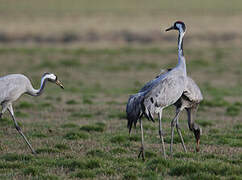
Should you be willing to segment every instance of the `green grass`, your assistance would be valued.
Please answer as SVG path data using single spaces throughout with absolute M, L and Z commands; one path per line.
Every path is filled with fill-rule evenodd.
M 27 102 L 20 102 L 17 107 L 17 108 L 22 109 L 27 109 L 35 107 L 34 106 L 34 104 Z
M 11 125 L 13 124 L 13 121 L 7 118 L 3 117 L 0 119 L 0 123 L 2 126 Z
M 25 73 L 30 79 L 36 89 L 40 84 L 40 78 L 43 72 L 54 72 L 65 86 L 64 91 L 52 83 L 47 82 L 44 93 L 39 97 L 34 97 L 23 95 L 19 101 L 15 102 L 14 107 L 16 118 L 21 125 L 23 131 L 37 152 L 36 156 L 32 155 L 22 138 L 16 131 L 12 120 L 7 111 L 0 121 L 0 153 L 0 170 L 1 178 L 12 179 L 153 179 L 240 179 L 242 175 L 241 168 L 242 127 L 240 118 L 242 90 L 241 77 L 241 45 L 225 42 L 222 46 L 218 40 L 213 41 L 212 48 L 207 41 L 200 44 L 201 38 L 209 39 L 213 38 L 210 29 L 204 29 L 206 22 L 206 17 L 197 17 L 200 26 L 188 25 L 189 29 L 185 49 L 188 74 L 194 79 L 201 89 L 204 96 L 204 100 L 199 107 L 195 120 L 203 130 L 201 138 L 201 151 L 197 154 L 194 149 L 195 145 L 195 139 L 193 133 L 188 129 L 186 113 L 181 114 L 179 121 L 188 152 L 184 153 L 182 148 L 180 138 L 175 130 L 173 158 L 169 154 L 170 134 L 170 123 L 174 115 L 174 107 L 166 108 L 163 113 L 162 126 L 164 130 L 167 159 L 163 159 L 160 140 L 158 134 L 158 125 L 157 116 L 154 123 L 143 118 L 145 157 L 145 162 L 137 158 L 139 153 L 141 140 L 139 123 L 130 136 L 128 133 L 125 106 L 130 94 L 135 93 L 149 80 L 156 76 L 162 68 L 173 67 L 177 62 L 177 53 L 174 34 L 170 34 L 167 41 L 160 41 L 158 45 L 151 43 L 138 44 L 130 42 L 127 46 L 122 42 L 123 38 L 118 40 L 123 47 L 115 46 L 107 47 L 101 43 L 96 49 L 95 42 L 83 47 L 78 44 L 67 43 L 63 46 L 57 43 L 18 47 L 13 44 L 4 43 L 4 47 L 0 47 L 0 69 L 1 75 L 13 73 Z M 123 19 L 119 23 L 125 23 L 127 31 L 135 31 L 136 20 L 144 26 L 150 26 L 143 22 L 160 15 L 160 8 L 175 6 L 172 2 L 165 2 L 164 6 L 154 7 L 161 2 L 145 2 L 146 7 L 136 10 L 134 4 L 130 1 L 130 8 L 123 8 L 124 4 L 119 3 L 113 8 L 112 1 L 105 1 L 97 11 L 100 16 L 89 16 L 95 19 L 75 19 L 76 13 L 90 14 L 94 7 L 85 9 L 88 5 L 83 2 L 83 6 L 75 6 L 70 16 L 74 18 L 77 24 L 84 22 L 99 24 L 104 21 L 103 26 L 118 15 L 127 16 L 132 26 Z M 47 9 L 43 11 L 39 21 L 50 25 L 56 35 L 63 39 L 62 33 L 67 29 L 56 28 L 53 22 L 43 17 L 54 13 L 56 6 L 49 4 L 53 12 Z M 17 2 L 16 11 L 23 11 L 23 20 L 18 23 L 24 23 L 25 13 L 33 12 L 35 8 L 31 9 L 33 3 L 29 4 L 27 10 Z M 116 44 L 115 33 L 111 30 L 107 33 L 100 32 L 100 36 L 107 36 Z M 128 14 L 136 13 L 144 9 L 144 14 L 138 19 L 133 19 Z M 101 14 L 114 11 L 121 10 L 105 20 Z M 43 28 L 27 26 L 29 32 L 42 31 Z M 141 36 L 146 33 L 159 39 L 153 31 L 140 32 Z M 202 29 L 207 35 L 192 31 L 195 29 Z M 190 5 L 193 12 L 196 6 L 193 1 Z M 183 4 L 181 10 L 190 13 Z M 209 10 L 210 11 L 218 9 L 213 4 Z M 67 13 L 60 10 L 54 18 L 59 18 L 60 12 Z M 222 0 L 221 5 L 225 9 L 226 2 Z M 82 34 L 76 34 L 80 38 L 87 38 Z M 147 19 L 142 17 L 146 13 L 150 14 Z M 3 14 L 9 14 L 14 11 L 7 12 L 4 8 Z M 80 29 L 84 31 L 85 26 L 80 24 Z M 14 29 L 11 24 L 3 24 L 3 28 L 8 25 Z M 167 42 L 173 43 L 173 35 L 175 44 L 166 45 Z M 215 28 L 211 18 L 211 28 Z M 4 15 L 0 18 L 6 18 L 5 22 L 9 20 Z M 61 25 L 63 21 L 58 21 L 57 25 Z M 237 37 L 236 33 L 231 30 L 232 34 Z M 66 37 L 71 36 L 74 32 L 68 35 L 68 30 Z M 116 28 L 119 33 L 119 26 L 111 28 Z M 224 22 L 223 17 L 218 22 Z M 62 2 L 62 9 L 66 2 Z M 140 31 L 147 31 L 141 27 Z M 66 26 L 71 29 L 76 27 Z M 80 8 L 84 11 L 79 12 Z M 14 31 L 11 37 L 15 35 Z
M 74 140 L 83 139 L 87 139 L 88 138 L 88 134 L 81 132 L 70 132 L 66 134 L 65 134 L 64 138 L 68 140 Z
M 11 153 L 0 156 L 0 159 L 2 159 L 6 161 L 29 161 L 33 159 L 33 156 L 29 155 L 19 154 L 12 153 L 10 154 Z
M 81 179 L 84 178 L 94 178 L 95 177 L 95 173 L 93 171 L 89 170 L 80 170 L 79 172 L 74 175 L 76 177 Z
M 72 123 L 67 123 L 60 126 L 63 128 L 75 128 L 80 127 L 76 124 Z
M 211 121 L 207 120 L 197 120 L 196 122 L 203 127 L 212 126 L 213 124 L 214 123 L 210 120 Z
M 105 124 L 101 123 L 97 123 L 93 125 L 85 125 L 81 126 L 80 130 L 89 132 L 94 131 L 99 132 L 103 132 L 105 129 Z
M 94 116 L 90 113 L 80 112 L 75 112 L 71 114 L 71 117 L 76 118 L 91 118 Z
M 45 153 L 57 153 L 60 151 L 58 149 L 52 148 L 40 148 L 36 150 L 37 155 L 38 154 Z
M 238 116 L 240 112 L 240 108 L 241 109 L 238 105 L 234 104 L 235 105 L 228 106 L 226 110 L 226 114 L 230 116 Z
M 68 150 L 69 149 L 68 145 L 64 144 L 56 144 L 55 147 L 56 148 L 60 150 Z
M 72 99 L 72 100 L 65 101 L 67 102 L 65 103 L 69 105 L 73 105 L 78 104 L 78 102 Z
M 45 171 L 43 168 L 39 167 L 28 167 L 23 169 L 23 174 L 26 175 L 30 175 L 35 176 L 39 175 L 46 172 Z

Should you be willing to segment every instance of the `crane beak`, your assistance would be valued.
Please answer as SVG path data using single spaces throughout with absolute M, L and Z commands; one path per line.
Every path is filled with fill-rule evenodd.
M 64 87 L 61 81 L 57 80 L 56 79 L 56 84 L 62 88 L 63 90 L 64 88 Z
M 196 152 L 199 152 L 200 150 L 200 146 L 199 148 L 200 144 L 200 136 L 202 132 L 203 131 L 199 128 L 198 130 L 194 131 L 195 136 L 196 140 Z
M 165 30 L 166 32 L 172 30 L 176 29 L 173 27 L 175 26 L 171 26 L 171 27 Z

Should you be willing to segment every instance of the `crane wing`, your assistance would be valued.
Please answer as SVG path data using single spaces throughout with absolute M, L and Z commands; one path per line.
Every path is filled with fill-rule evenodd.
M 200 89 L 197 84 L 196 84 L 192 78 L 188 77 L 187 78 L 187 84 L 183 93 L 183 95 L 187 97 L 190 101 L 197 102 L 201 102 L 203 99 L 203 97 Z
M 154 78 L 156 79 L 151 80 L 144 85 L 139 92 L 143 92 L 150 88 L 155 80 L 157 80 L 160 76 L 165 74 L 166 73 L 172 69 L 161 69 L 160 73 Z
M 186 83 L 186 78 L 183 76 L 178 76 L 174 75 L 164 76 L 161 75 L 160 77 L 156 79 L 149 85 L 150 87 L 145 92 L 144 103 L 143 103 L 146 115 L 153 120 L 153 118 L 157 108 L 163 108 L 173 104 L 180 98 L 184 90 Z

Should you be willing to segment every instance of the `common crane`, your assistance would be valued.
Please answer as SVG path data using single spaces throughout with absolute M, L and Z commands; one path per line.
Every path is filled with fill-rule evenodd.
M 180 112 L 186 109 L 188 118 L 188 124 L 189 128 L 194 134 L 196 141 L 196 150 L 198 153 L 199 149 L 200 137 L 202 130 L 194 121 L 194 117 L 196 114 L 199 104 L 203 99 L 203 97 L 201 91 L 198 86 L 194 81 L 193 79 L 187 76 L 187 83 L 184 91 L 181 97 L 172 105 L 176 106 L 176 115 L 171 124 L 175 124 L 176 126 L 177 131 L 181 139 L 182 144 L 185 152 L 187 151 L 180 130 L 178 120 Z M 133 114 L 130 114 L 129 117 L 133 116 L 128 125 L 130 134 L 133 124 L 136 128 L 136 124 L 137 122 L 139 117 L 137 116 L 142 110 L 137 107 L 139 106 L 137 106 L 136 113 L 133 111 L 128 111 Z M 145 84 L 145 86 L 141 88 L 142 89 L 138 92 L 142 92 L 149 88 L 153 81 L 166 72 L 172 70 L 170 69 L 164 70 L 162 69 L 159 75 L 154 79 Z M 129 108 L 132 108 L 136 106 L 132 102 L 132 99 L 139 95 L 136 94 L 131 97 L 128 104 Z M 174 128 L 172 131 L 172 135 L 170 149 L 172 155 L 172 146 L 173 142 Z
M 34 89 L 30 81 L 25 75 L 21 74 L 12 74 L 1 77 L 0 78 L 0 103 L 2 107 L 2 111 L 0 113 L 0 118 L 6 110 L 8 110 L 15 124 L 15 127 L 19 133 L 24 139 L 27 144 L 31 150 L 33 154 L 36 154 L 35 150 L 34 150 L 19 126 L 15 118 L 14 112 L 13 110 L 12 103 L 18 99 L 22 94 L 27 94 L 33 96 L 38 96 L 42 94 L 47 81 L 54 83 L 55 83 L 64 89 L 64 87 L 61 82 L 57 79 L 57 76 L 51 73 L 46 73 L 42 76 L 41 80 L 41 84 L 40 89 Z
M 159 120 L 159 135 L 161 140 L 164 157 L 166 157 L 164 141 L 162 129 L 162 125 L 161 121 L 163 109 L 173 104 L 181 97 L 186 85 L 187 79 L 186 67 L 185 58 L 183 52 L 183 39 L 185 32 L 186 28 L 184 22 L 178 21 L 173 24 L 175 25 L 165 30 L 167 31 L 174 30 L 178 30 L 179 34 L 178 39 L 178 64 L 172 70 L 165 73 L 160 76 L 150 83 L 149 87 L 144 91 L 140 92 L 135 95 L 131 95 L 128 101 L 126 108 L 127 117 L 128 121 L 128 126 L 131 131 L 133 119 L 138 117 L 140 123 L 141 135 L 141 145 L 140 152 L 138 156 L 139 158 L 142 154 L 142 158 L 144 161 L 144 141 L 142 119 L 140 118 L 144 115 L 149 120 L 154 121 L 154 114 L 158 114 Z

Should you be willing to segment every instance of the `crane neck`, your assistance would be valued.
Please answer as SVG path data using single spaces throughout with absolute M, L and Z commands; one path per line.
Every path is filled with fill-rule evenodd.
M 44 90 L 46 83 L 48 79 L 48 76 L 47 78 L 44 74 L 44 76 L 42 76 L 41 80 L 41 84 L 39 89 L 34 89 L 32 86 L 31 90 L 30 88 L 27 93 L 33 96 L 38 96 L 42 94 Z
M 181 55 L 179 56 L 184 56 L 183 49 L 183 39 L 185 32 L 181 29 L 179 30 L 178 41 L 178 53 Z
M 185 70 L 183 71 L 186 72 L 186 64 L 184 55 L 183 50 L 183 39 L 185 32 L 181 29 L 179 29 L 178 42 L 178 67 L 180 67 Z

